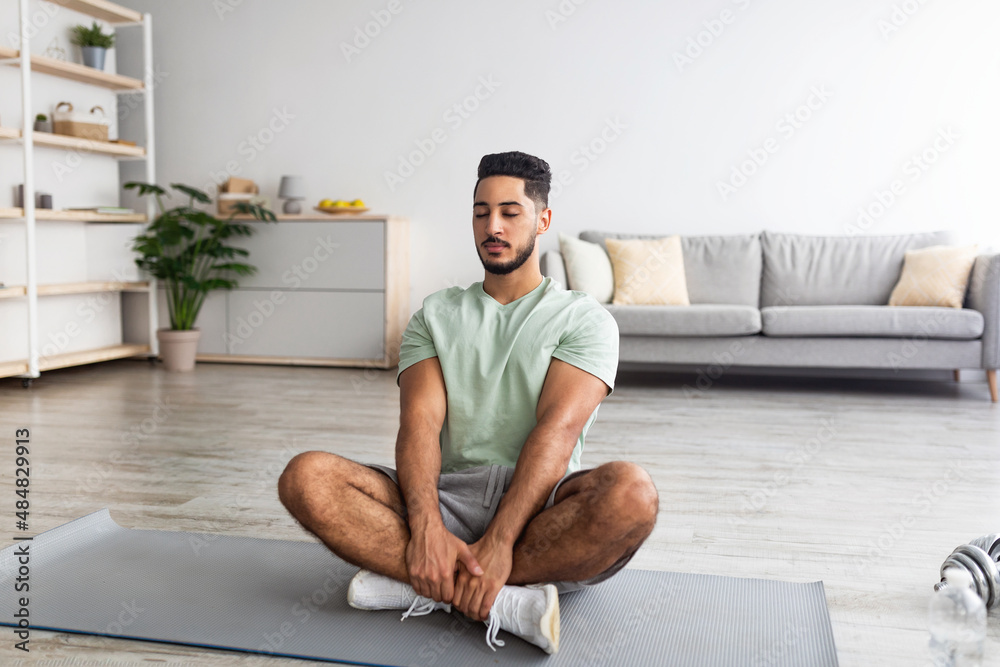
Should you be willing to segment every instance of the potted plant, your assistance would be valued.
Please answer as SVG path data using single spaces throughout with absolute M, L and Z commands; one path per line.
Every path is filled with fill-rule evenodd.
M 51 121 L 49 121 L 48 116 L 40 113 L 36 115 L 33 127 L 34 131 L 51 133 L 53 129 Z
M 114 46 L 115 33 L 104 33 L 100 25 L 95 20 L 90 28 L 84 25 L 76 25 L 73 29 L 72 43 L 81 47 L 84 65 L 100 70 L 104 69 L 106 51 Z
M 137 190 L 140 196 L 154 196 L 159 214 L 142 234 L 132 239 L 132 249 L 140 254 L 135 263 L 164 284 L 171 327 L 157 330 L 161 356 L 168 371 L 185 371 L 193 369 L 200 331 L 194 327 L 205 298 L 210 291 L 218 289 L 232 289 L 238 286 L 237 276 L 250 276 L 257 268 L 239 260 L 248 256 L 248 251 L 228 244 L 235 237 L 250 237 L 254 232 L 254 226 L 233 218 L 238 213 L 247 214 L 260 221 L 276 222 L 275 213 L 259 205 L 242 202 L 234 207 L 234 213 L 225 219 L 220 219 L 203 210 L 195 208 L 195 203 L 212 204 L 211 200 L 204 192 L 182 184 L 171 184 L 171 188 L 188 197 L 187 204 L 167 209 L 162 200 L 170 194 L 158 185 L 131 181 L 123 187 Z

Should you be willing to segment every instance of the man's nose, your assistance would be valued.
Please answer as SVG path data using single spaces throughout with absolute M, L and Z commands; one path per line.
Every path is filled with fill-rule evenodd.
M 487 234 L 491 236 L 500 236 L 503 232 L 503 226 L 502 215 L 498 212 L 493 212 L 489 217 L 486 229 Z

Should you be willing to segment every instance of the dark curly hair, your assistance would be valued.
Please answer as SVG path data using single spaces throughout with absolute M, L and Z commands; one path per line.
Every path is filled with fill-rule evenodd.
M 536 213 L 548 208 L 548 198 L 551 181 L 551 172 L 548 163 L 541 159 L 519 151 L 511 151 L 502 153 L 484 155 L 478 166 L 478 178 L 474 191 L 478 188 L 479 183 L 485 178 L 498 175 L 515 177 L 524 180 L 524 194 L 535 203 Z

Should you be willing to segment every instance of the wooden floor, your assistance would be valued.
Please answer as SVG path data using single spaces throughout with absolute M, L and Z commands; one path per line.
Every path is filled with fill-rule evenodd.
M 618 388 L 606 401 L 588 439 L 585 464 L 628 458 L 649 469 L 661 493 L 661 511 L 654 534 L 632 562 L 633 567 L 824 583 L 841 665 L 926 665 L 926 605 L 941 562 L 960 543 L 1000 529 L 1000 408 L 990 403 L 985 383 L 722 377 L 710 387 L 694 388 L 695 377 L 629 374 L 620 375 Z M 321 449 L 372 462 L 391 464 L 398 409 L 394 374 L 381 371 L 202 364 L 191 374 L 170 374 L 145 362 L 119 361 L 46 373 L 26 391 L 17 379 L 0 380 L 0 457 L 0 496 L 9 502 L 8 527 L 0 536 L 4 545 L 13 538 L 13 442 L 15 428 L 32 429 L 31 535 L 106 506 L 122 526 L 310 540 L 285 513 L 276 496 L 275 481 L 287 458 L 304 450 Z M 1 629 L 0 665 L 305 665 L 299 661 L 77 635 L 35 632 L 29 660 L 14 648 L 9 630 Z M 990 617 L 986 664 L 1000 664 L 1000 622 Z

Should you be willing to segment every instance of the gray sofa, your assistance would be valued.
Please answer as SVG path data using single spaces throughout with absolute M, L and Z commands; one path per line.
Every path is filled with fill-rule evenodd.
M 889 236 L 820 237 L 766 232 L 750 235 L 681 237 L 690 306 L 620 306 L 605 304 L 620 326 L 620 361 L 677 365 L 710 365 L 722 370 L 732 366 L 769 367 L 986 370 L 993 402 L 998 401 L 996 371 L 1000 363 L 1000 254 L 977 256 L 963 308 L 893 307 L 886 305 L 900 275 L 906 250 L 952 243 L 947 232 Z M 552 250 L 542 256 L 542 271 L 570 288 L 561 254 Z M 661 238 L 665 235 L 636 235 L 585 231 L 579 239 L 603 245 L 605 239 Z

